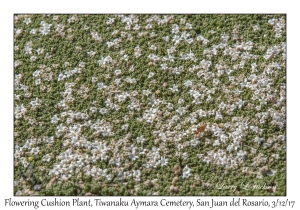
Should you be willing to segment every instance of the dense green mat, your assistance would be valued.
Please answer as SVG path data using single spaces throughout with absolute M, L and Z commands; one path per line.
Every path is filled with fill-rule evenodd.
M 14 189 L 15 195 L 205 195 L 286 195 L 286 36 L 285 15 L 271 15 L 15 15 L 14 46 Z

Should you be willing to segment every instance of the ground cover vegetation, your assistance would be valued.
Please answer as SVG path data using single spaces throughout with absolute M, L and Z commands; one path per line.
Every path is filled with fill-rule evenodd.
M 73 14 L 69 15 L 15 14 L 14 20 L 14 195 L 204 195 L 286 195 L 286 36 L 285 15 L 249 15 L 212 14 L 150 15 L 111 15 Z M 256 185 L 250 189 L 245 189 L 243 184 Z M 234 191 L 227 186 L 238 186 Z

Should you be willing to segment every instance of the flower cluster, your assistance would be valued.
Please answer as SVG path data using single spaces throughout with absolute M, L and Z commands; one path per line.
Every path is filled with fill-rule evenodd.
M 14 150 L 15 178 L 15 195 L 56 195 L 59 187 L 69 186 L 71 190 L 66 190 L 66 194 L 95 195 L 211 195 L 214 191 L 207 187 L 219 182 L 219 177 L 224 175 L 228 185 L 233 185 L 245 176 L 258 182 L 269 181 L 276 185 L 285 175 L 286 84 L 285 72 L 286 64 L 285 15 L 119 15 L 16 15 L 14 35 L 14 91 L 15 145 Z M 256 195 L 266 195 L 262 190 Z M 278 195 L 284 192 L 270 192 Z M 227 195 L 233 192 L 223 191 Z

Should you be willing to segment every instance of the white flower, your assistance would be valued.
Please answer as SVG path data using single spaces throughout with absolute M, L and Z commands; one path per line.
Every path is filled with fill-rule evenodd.
M 165 36 L 165 37 L 162 38 L 167 42 L 169 42 L 169 36 Z
M 27 25 L 32 22 L 30 18 L 25 18 L 23 22 Z
M 31 56 L 30 59 L 31 62 L 33 62 L 37 60 L 37 56 Z
M 168 163 L 168 159 L 164 157 L 161 157 L 160 162 L 160 163 L 162 166 L 166 166 Z
M 86 64 L 85 62 L 81 62 L 77 65 L 80 67 L 84 68 Z
M 213 146 L 219 146 L 220 144 L 219 140 L 215 140 L 213 144 Z
M 97 112 L 97 108 L 96 107 L 92 107 L 89 109 L 93 112 L 91 113 L 96 113 Z
M 122 70 L 115 70 L 115 72 L 114 72 L 116 76 L 118 76 L 122 74 Z
M 178 85 L 176 85 L 174 84 L 172 88 L 168 88 L 173 92 L 178 92 Z
M 190 145 L 195 147 L 196 146 L 201 142 L 199 140 L 194 138 L 194 140 L 193 138 L 190 142 Z
M 194 85 L 192 84 L 194 83 L 190 80 L 186 80 L 188 81 L 185 81 L 184 85 L 187 87 Z
M 183 160 L 184 160 L 188 159 L 189 156 L 187 152 L 184 152 L 182 155 Z
M 209 43 L 209 40 L 200 35 L 196 38 L 197 40 L 197 41 L 201 42 L 206 45 L 207 44 Z
M 200 109 L 199 112 L 199 116 L 201 117 L 205 117 L 206 116 L 206 112 L 204 110 Z
M 146 140 L 142 134 L 141 136 L 136 138 L 137 143 L 142 143 Z
M 182 39 L 179 35 L 174 35 L 173 39 L 171 40 L 176 43 L 173 44 L 178 45 Z
M 174 107 L 174 105 L 170 103 L 168 103 L 167 106 L 168 109 L 172 110 Z
M 92 38 L 97 41 L 102 42 L 102 38 L 99 36 L 97 32 L 93 31 L 92 33 L 91 31 Z
M 155 51 L 156 49 L 157 51 L 157 47 L 154 45 L 152 45 L 148 48 Z
M 176 122 L 181 118 L 177 115 L 175 115 L 172 117 L 172 121 Z
M 126 61 L 128 61 L 129 57 L 126 53 L 125 55 L 123 55 L 122 59 Z
M 30 103 L 33 109 L 34 108 L 35 108 L 41 105 L 40 102 L 41 102 L 37 97 L 36 100 L 31 101 Z
M 192 29 L 192 24 L 188 23 L 186 23 L 186 27 L 189 29 Z
M 182 104 L 186 101 L 184 99 L 180 98 L 178 100 L 178 104 Z
M 39 147 L 35 147 L 37 148 L 32 148 L 31 150 L 31 154 L 32 153 L 36 155 L 38 154 L 40 150 L 39 151 Z
M 30 42 L 26 43 L 24 47 L 25 54 L 32 54 L 32 48 L 33 44 L 31 40 Z
M 134 48 L 134 54 L 136 58 L 140 57 L 142 55 L 141 51 L 142 53 L 142 49 L 138 46 Z
M 239 109 L 240 108 L 244 105 L 245 101 L 242 101 L 240 98 L 238 102 L 235 103 L 238 105 Z
M 109 174 L 105 176 L 108 181 L 112 180 L 114 176 L 112 175 L 114 174 Z
M 113 22 L 114 24 L 115 18 L 108 18 L 107 22 L 106 23 L 107 25 L 111 25 Z
M 155 74 L 156 73 L 151 72 L 148 74 L 148 78 L 152 78 Z
M 172 31 L 171 32 L 175 34 L 178 33 L 179 33 L 179 26 L 177 24 L 173 24 L 172 27 Z
M 37 85 L 41 84 L 41 79 L 38 79 L 34 81 L 35 85 Z
M 38 48 L 36 51 L 38 54 L 39 55 L 43 53 L 44 52 L 44 48 Z
M 15 29 L 16 36 L 18 36 L 24 31 L 22 29 Z
M 242 150 L 239 150 L 239 152 L 237 154 L 238 161 L 239 159 L 240 161 L 245 159 L 245 157 L 247 154 L 247 152 Z
M 151 38 L 156 36 L 158 35 L 154 33 L 156 32 L 151 32 L 150 35 Z
M 52 20 L 56 21 L 57 20 L 59 19 L 59 16 L 55 15 L 55 17 L 54 15 Z
M 146 110 L 143 116 L 143 119 L 147 121 L 145 122 L 152 123 L 153 123 L 154 119 L 155 120 L 157 113 L 157 109 L 151 108 L 149 109 L 151 110 Z
M 93 51 L 89 51 L 89 52 L 86 53 L 91 57 L 95 57 L 93 56 L 97 53 Z
M 280 155 L 279 157 L 279 154 L 272 154 L 272 157 L 276 158 L 274 159 L 279 159 Z
M 51 24 L 46 23 L 48 22 L 42 21 L 40 22 L 41 26 L 40 30 L 39 30 L 42 35 L 46 35 L 50 33 L 50 27 L 53 25 Z
M 259 30 L 259 26 L 257 25 L 253 25 L 252 27 L 254 31 L 258 31 Z
M 226 143 L 227 143 L 227 140 L 228 138 L 225 134 L 221 134 L 220 137 L 221 142 Z
M 51 120 L 51 121 L 53 124 L 57 124 L 60 119 L 60 118 L 57 117 L 57 115 L 54 115 Z
M 186 110 L 185 107 L 179 107 L 176 111 L 179 115 L 183 115 L 186 114 Z
M 122 125 L 121 129 L 125 131 L 127 131 L 129 127 L 129 124 L 125 124 L 123 125 Z
M 161 63 L 161 67 L 163 70 L 167 70 L 168 68 L 167 64 L 163 63 L 162 65 Z
M 132 170 L 132 177 L 135 178 L 136 181 L 140 181 L 141 171 L 139 170 Z
M 222 114 L 217 111 L 216 112 L 215 119 L 222 119 L 223 118 Z
M 216 85 L 217 85 L 221 82 L 219 80 L 215 78 L 214 80 L 213 78 L 213 84 Z
M 182 175 L 183 180 L 184 179 L 189 178 L 191 174 L 190 175 L 191 169 L 186 165 L 182 171 L 183 172 Z
M 103 115 L 108 113 L 108 110 L 106 108 L 102 108 L 99 110 L 99 114 L 100 113 Z
M 257 136 L 256 136 L 253 141 L 259 144 L 260 144 L 266 140 L 264 138 L 260 138 Z
M 147 96 L 151 94 L 152 93 L 148 90 L 144 90 L 143 89 L 142 94 Z
M 99 84 L 98 82 L 98 90 L 106 89 L 107 87 L 104 83 L 100 82 Z
M 92 83 L 96 83 L 98 80 L 98 78 L 96 77 L 92 77 Z
M 37 30 L 38 29 L 31 29 L 30 32 L 30 34 L 36 34 Z
M 47 154 L 43 156 L 42 159 L 44 161 L 49 162 L 51 160 L 51 156 L 48 154 Z
M 222 103 L 218 105 L 220 106 L 218 106 L 220 110 L 224 110 L 226 108 L 226 104 L 224 102 L 220 102 Z

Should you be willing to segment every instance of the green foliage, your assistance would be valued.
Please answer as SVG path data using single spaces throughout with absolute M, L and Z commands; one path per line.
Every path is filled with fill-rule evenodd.
M 286 81 L 285 44 L 286 40 L 285 15 L 241 14 L 155 15 L 47 15 L 36 14 L 32 15 L 15 15 L 14 53 L 15 65 L 15 127 L 15 159 L 14 176 L 17 183 L 14 189 L 14 195 L 35 195 L 58 196 L 84 195 L 123 196 L 136 195 L 140 196 L 153 195 L 286 195 L 285 85 Z M 260 189 L 245 190 L 242 183 L 277 186 L 275 191 Z M 34 191 L 34 186 L 29 180 L 33 174 L 42 186 L 41 191 Z M 237 190 L 217 189 L 218 182 L 228 186 L 237 186 Z M 209 126 L 196 137 L 195 131 L 205 124 Z M 34 168 L 30 177 L 21 176 L 30 167 Z M 267 173 L 259 174 L 264 166 L 268 166 Z M 159 60 L 151 59 L 150 55 L 158 56 Z M 136 55 L 138 45 L 142 55 Z M 174 176 L 178 179 L 172 189 Z M 220 108 L 222 101 L 227 107 Z M 204 62 L 209 62 L 209 67 L 205 67 Z M 121 70 L 121 75 L 116 74 L 116 70 Z M 227 163 L 221 162 L 222 158 L 227 159 Z M 30 23 L 26 24 L 26 18 L 30 18 Z M 174 61 L 167 59 L 174 55 Z M 137 142 L 142 136 L 144 142 Z M 17 29 L 23 30 L 18 36 Z M 111 24 L 106 22 L 114 18 Z M 273 51 L 268 58 L 268 51 Z M 241 100 L 244 105 L 237 105 Z M 219 155 L 224 150 L 225 156 Z M 176 43 L 176 37 L 181 40 Z M 193 41 L 188 43 L 190 37 Z

